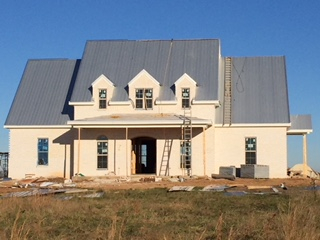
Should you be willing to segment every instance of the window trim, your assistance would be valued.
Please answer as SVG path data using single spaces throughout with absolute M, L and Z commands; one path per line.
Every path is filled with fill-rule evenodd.
M 142 110 L 153 110 L 153 92 L 154 94 L 153 88 L 136 88 L 135 91 L 135 109 Z M 137 101 L 140 100 L 141 102 L 141 104 L 140 103 L 138 108 L 137 105 L 138 107 Z M 138 96 L 138 93 L 140 96 L 141 92 L 139 93 L 137 92 L 142 91 L 142 97 Z M 151 97 L 146 96 L 148 95 L 146 94 L 151 93 Z M 151 107 L 149 107 L 149 104 L 151 104 Z M 141 107 L 139 106 L 141 105 Z M 151 92 L 148 92 L 149 91 Z
M 106 136 L 102 135 L 98 137 L 96 142 L 97 144 L 96 143 L 97 165 L 97 169 L 99 170 L 104 169 L 108 169 L 108 150 L 109 152 L 108 146 L 109 148 L 108 138 Z M 99 144 L 104 144 L 102 143 L 106 143 L 106 153 L 101 152 L 100 154 L 99 149 Z M 106 157 L 105 161 L 104 159 L 100 160 L 101 157 Z M 100 161 L 102 161 L 102 165 L 100 168 Z M 105 149 L 101 148 L 102 151 Z
M 191 92 L 190 88 L 183 87 L 182 89 L 181 87 L 181 105 L 182 109 L 190 109 L 191 107 L 190 91 Z M 184 94 L 188 94 L 187 98 L 186 96 L 185 98 Z M 185 103 L 187 102 L 187 104 L 188 102 L 187 107 Z M 188 91 L 186 92 L 183 91 Z
M 102 88 L 98 90 L 98 94 L 99 100 L 98 99 L 99 108 L 100 110 L 104 110 L 107 109 L 107 89 L 103 88 Z M 104 91 L 105 91 L 105 97 L 101 97 L 101 92 Z M 102 106 L 101 102 L 105 102 L 104 103 L 103 107 L 100 106 Z
M 257 163 L 257 137 L 245 137 L 245 164 L 252 164 L 256 165 Z M 249 148 L 248 144 L 253 144 L 255 145 L 251 147 L 249 147 L 253 149 L 247 149 Z M 249 153 L 255 153 L 251 155 L 253 156 L 247 157 L 247 154 L 251 154 Z M 251 143 L 252 140 L 255 143 Z M 251 141 L 248 140 L 252 139 L 251 140 Z M 253 157 L 254 154 L 254 159 Z
M 49 138 L 38 138 L 37 141 L 37 165 L 40 166 L 48 166 L 49 164 Z M 42 141 L 42 140 L 46 141 L 47 149 L 45 150 L 40 150 L 40 146 L 44 147 L 42 146 L 44 145 L 40 145 L 40 141 Z M 40 154 L 45 154 L 46 160 L 43 160 L 41 156 L 40 158 Z

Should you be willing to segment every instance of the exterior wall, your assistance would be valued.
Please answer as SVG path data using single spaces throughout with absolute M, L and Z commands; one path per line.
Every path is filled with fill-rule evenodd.
M 107 103 L 111 100 L 114 88 L 108 81 L 105 81 L 103 77 L 99 77 L 93 84 L 93 100 L 92 105 L 82 106 L 74 106 L 74 120 L 97 117 L 115 114 L 154 114 L 163 113 L 183 115 L 185 110 L 182 107 L 182 88 L 190 88 L 190 101 L 195 98 L 197 89 L 194 81 L 187 75 L 183 75 L 176 83 L 176 96 L 177 102 L 173 105 L 163 105 L 155 104 L 160 92 L 160 87 L 156 79 L 153 79 L 146 71 L 142 71 L 129 83 L 129 99 L 130 97 L 129 105 L 110 105 L 108 104 L 106 109 L 99 109 L 99 97 L 98 95 L 99 89 L 103 88 L 107 89 Z M 154 101 L 153 109 L 143 110 L 145 109 L 135 109 L 135 90 L 138 88 L 153 88 L 153 103 Z M 215 106 L 211 104 L 212 105 L 192 105 L 192 115 L 199 118 L 214 119 Z
M 115 174 L 121 176 L 126 176 L 129 171 L 130 164 L 129 160 L 130 154 L 131 144 L 129 140 L 126 143 L 126 134 L 125 129 L 80 129 L 80 151 L 79 148 L 79 143 L 78 138 L 75 138 L 74 143 L 74 173 L 81 173 L 86 176 L 106 176 L 111 174 Z M 108 139 L 108 168 L 104 169 L 97 169 L 97 138 L 102 135 L 105 135 Z
M 187 174 L 180 167 L 180 148 L 181 128 L 173 128 L 167 129 L 161 128 L 147 129 L 149 128 L 135 129 L 128 129 L 128 130 L 128 139 L 126 140 L 126 129 L 81 129 L 80 138 L 80 156 L 79 153 L 79 144 L 78 140 L 74 140 L 74 173 L 79 172 L 86 176 L 106 176 L 115 174 L 119 176 L 131 176 L 131 162 L 132 140 L 139 137 L 148 137 L 156 139 L 156 175 L 159 175 L 166 138 L 173 141 L 169 161 L 169 175 L 180 175 Z M 194 131 L 194 137 L 192 141 L 192 175 L 208 175 L 213 172 L 214 153 L 212 145 L 207 142 L 214 142 L 213 128 L 207 128 L 204 139 L 203 128 L 196 128 Z M 97 138 L 101 135 L 105 135 L 108 139 L 108 169 L 97 169 Z M 206 139 L 207 143 L 203 144 Z
M 68 129 L 10 129 L 10 147 L 9 170 L 9 177 L 16 179 L 17 178 L 24 178 L 28 174 L 33 174 L 36 176 L 43 176 L 48 177 L 52 176 L 59 177 L 70 177 L 72 174 L 72 170 L 70 169 L 73 150 L 71 145 L 74 133 Z M 38 138 L 49 138 L 49 148 L 48 165 L 38 165 Z
M 245 137 L 257 137 L 257 164 L 262 165 L 269 165 L 269 172 L 270 178 L 283 178 L 287 177 L 287 142 L 286 127 L 232 127 L 218 128 L 217 126 L 215 137 L 216 144 L 215 145 L 215 160 L 214 173 L 219 173 L 219 166 L 233 166 L 240 167 L 241 164 L 245 164 Z
M 133 104 L 126 106 L 113 106 L 107 105 L 107 109 L 103 110 L 93 106 L 75 106 L 75 120 L 90 118 L 110 115 L 115 114 L 156 114 L 163 113 L 167 114 L 184 115 L 184 110 L 181 106 L 181 100 L 175 105 L 153 105 L 153 109 L 149 110 L 135 109 Z M 215 105 L 191 105 L 191 110 L 193 118 L 194 117 L 206 119 L 212 119 L 212 123 L 214 124 L 215 109 Z
M 166 139 L 172 139 L 173 141 L 169 162 L 169 175 L 173 176 L 186 174 L 180 167 L 180 148 L 181 128 L 168 128 L 170 129 L 158 128 L 151 129 L 145 128 L 139 129 L 129 128 L 126 141 L 126 129 L 80 129 L 80 152 L 77 129 L 10 129 L 10 144 L 9 177 L 16 178 L 23 178 L 27 173 L 45 177 L 56 176 L 68 178 L 79 172 L 87 176 L 105 176 L 110 175 L 131 176 L 131 161 L 132 139 L 139 137 L 150 137 L 156 139 L 157 156 L 156 169 L 156 176 L 159 174 L 164 147 Z M 287 160 L 287 139 L 285 127 L 224 127 L 213 127 L 205 128 L 193 128 L 192 151 L 192 174 L 200 176 L 218 173 L 220 166 L 233 166 L 240 167 L 241 164 L 245 164 L 245 137 L 257 137 L 257 164 L 270 166 L 270 178 L 286 178 Z M 102 135 L 108 136 L 108 169 L 97 169 L 97 138 Z M 38 155 L 37 144 L 39 138 L 49 138 L 49 166 L 37 165 Z

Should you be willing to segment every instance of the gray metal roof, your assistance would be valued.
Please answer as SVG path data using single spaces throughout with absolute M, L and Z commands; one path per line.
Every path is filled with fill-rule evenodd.
M 251 123 L 290 123 L 288 95 L 286 71 L 285 58 L 283 57 L 233 57 L 232 62 L 232 124 Z
M 77 60 L 30 60 L 27 65 L 5 124 L 9 126 L 16 125 L 61 125 L 73 119 L 73 106 L 69 106 L 68 102 L 84 102 L 91 101 L 91 85 L 102 73 L 117 85 L 112 101 L 128 100 L 127 85 L 138 73 L 144 69 L 150 73 L 161 85 L 161 91 L 159 100 L 173 100 L 175 96 L 173 85 L 185 72 L 197 82 L 197 91 L 196 100 L 224 100 L 218 87 L 223 88 L 223 79 L 219 80 L 219 70 L 223 72 L 223 63 L 219 64 L 220 56 L 220 40 L 189 40 L 127 41 L 88 41 L 81 61 Z M 285 57 L 233 57 L 232 62 L 232 124 L 290 123 Z M 218 108 L 217 117 L 222 116 L 222 108 Z
M 73 118 L 73 109 L 68 104 L 76 75 L 77 68 L 79 61 L 75 60 L 29 60 L 25 69 L 24 73 L 5 123 L 5 125 L 55 125 L 66 124 L 67 121 Z
M 304 133 L 308 133 L 312 132 L 313 128 L 312 127 L 312 122 L 311 115 L 291 115 L 290 118 L 291 122 L 291 126 L 288 131 L 288 134 L 293 134 Z
M 156 79 L 161 85 L 160 100 L 174 100 L 174 94 L 172 87 L 175 81 L 179 79 L 185 72 L 198 83 L 198 93 L 195 99 L 202 100 L 217 100 L 218 94 L 218 72 L 220 48 L 220 44 L 219 40 L 165 40 L 143 41 L 135 41 L 121 40 L 119 41 L 88 41 L 84 53 L 81 63 L 77 79 L 71 100 L 73 102 L 84 102 L 91 101 L 91 84 L 102 74 L 109 78 L 117 86 L 112 101 L 118 101 L 128 100 L 128 95 L 126 89 L 127 84 L 141 71 L 144 69 Z

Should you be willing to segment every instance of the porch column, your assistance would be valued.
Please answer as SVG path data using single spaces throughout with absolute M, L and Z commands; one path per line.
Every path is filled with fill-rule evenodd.
M 78 128 L 78 161 L 77 170 L 77 174 L 81 173 L 80 172 L 80 153 L 81 153 L 80 149 L 81 145 L 80 141 L 81 137 L 81 128 Z
M 126 176 L 128 176 L 128 129 L 126 126 Z
M 303 134 L 303 176 L 306 177 L 307 177 L 307 172 L 308 160 L 308 156 L 307 141 L 307 134 Z
M 204 177 L 206 174 L 206 129 L 207 128 L 203 127 L 203 159 L 204 173 Z

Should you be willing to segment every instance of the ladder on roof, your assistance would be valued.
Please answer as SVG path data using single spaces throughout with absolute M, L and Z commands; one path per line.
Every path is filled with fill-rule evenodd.
M 171 139 L 165 139 L 165 142 L 162 157 L 159 173 L 159 176 L 169 176 L 169 163 L 173 140 Z
M 181 138 L 180 147 L 181 151 L 180 156 L 181 160 L 180 162 L 180 166 L 183 172 L 182 176 L 183 175 L 186 175 L 191 176 L 192 172 L 191 173 L 192 161 L 192 126 L 191 113 L 191 109 L 186 109 L 185 107 L 184 111 L 183 122 L 181 130 Z
M 223 117 L 223 124 L 226 125 L 231 125 L 232 96 L 232 72 L 231 68 L 232 64 L 232 60 L 231 57 L 227 57 L 225 58 L 224 77 L 224 98 Z

